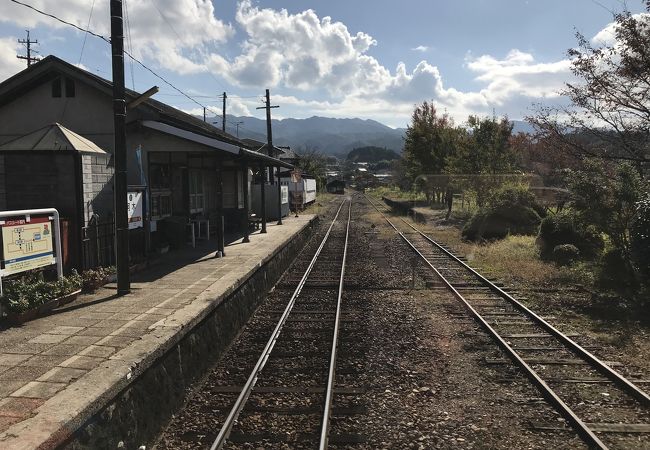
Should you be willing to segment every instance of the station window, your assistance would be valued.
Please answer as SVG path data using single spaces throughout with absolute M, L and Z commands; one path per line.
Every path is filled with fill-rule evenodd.
M 204 211 L 204 200 L 203 177 L 203 173 L 199 170 L 189 170 L 189 181 L 190 203 L 190 213 L 198 213 Z
M 70 98 L 75 97 L 75 85 L 74 80 L 70 79 L 71 78 L 66 78 L 65 81 L 66 97 Z
M 159 219 L 171 216 L 172 212 L 171 201 L 171 193 L 167 192 L 159 192 L 155 193 L 151 193 L 151 215 L 153 219 Z
M 171 188 L 170 163 L 155 163 L 151 162 L 149 168 L 150 184 L 151 188 L 156 189 L 167 189 Z
M 52 97 L 55 98 L 60 98 L 62 93 L 61 78 L 57 78 L 52 81 L 51 88 Z

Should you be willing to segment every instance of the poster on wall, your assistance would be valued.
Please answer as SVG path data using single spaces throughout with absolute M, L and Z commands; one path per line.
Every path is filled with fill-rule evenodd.
M 143 227 L 143 193 L 140 191 L 133 191 L 127 193 L 127 209 L 128 225 L 128 229 L 134 229 Z
M 282 187 L 281 185 L 281 203 L 283 204 L 288 203 L 289 199 L 289 195 L 288 186 L 283 185 Z
M 29 222 L 25 219 L 13 220 L 6 220 L 2 226 L 3 250 L 3 258 L 4 266 L 3 275 L 8 275 L 51 265 L 56 263 L 53 250 L 52 223 L 48 218 L 32 218 Z

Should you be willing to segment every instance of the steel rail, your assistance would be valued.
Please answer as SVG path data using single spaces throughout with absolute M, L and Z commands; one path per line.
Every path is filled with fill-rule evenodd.
M 455 297 L 462 302 L 472 315 L 491 336 L 496 340 L 499 345 L 511 358 L 514 362 L 522 368 L 528 377 L 538 388 L 545 397 L 563 416 L 573 427 L 589 447 L 604 450 L 609 449 L 598 437 L 552 389 L 537 373 L 497 332 L 471 305 L 436 268 L 415 246 L 401 231 L 398 231 L 399 236 L 411 247 L 434 272 L 440 279 L 450 290 Z M 397 229 L 392 223 L 368 197 L 369 201 L 393 228 Z
M 623 388 L 629 394 L 638 400 L 643 406 L 650 406 L 650 397 L 648 394 L 601 360 L 581 346 L 534 312 L 472 268 L 438 243 L 408 222 L 403 221 L 410 227 L 456 262 L 460 264 L 491 290 L 512 304 L 522 312 L 530 317 L 547 331 L 588 362 L 604 375 Z
M 297 298 L 301 292 L 317 260 L 329 237 L 332 229 L 346 200 L 343 200 L 339 206 L 335 216 L 318 248 L 294 292 L 291 297 L 278 323 L 273 331 L 252 371 L 235 403 L 225 421 L 218 435 L 209 450 L 214 450 L 221 449 L 228 438 L 234 424 L 242 410 L 252 391 L 258 378 L 260 373 L 266 364 L 271 353 L 294 305 Z
M 324 450 L 328 447 L 330 421 L 333 399 L 338 341 L 342 300 L 347 254 L 352 204 L 350 200 L 346 230 L 343 257 L 341 268 L 338 291 L 335 320 L 330 358 L 328 378 L 326 389 L 325 402 L 321 428 L 319 450 Z

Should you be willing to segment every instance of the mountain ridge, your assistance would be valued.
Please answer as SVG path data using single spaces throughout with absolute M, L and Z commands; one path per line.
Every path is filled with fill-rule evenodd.
M 361 147 L 379 147 L 394 151 L 401 155 L 406 128 L 392 128 L 372 119 L 348 118 L 335 118 L 315 116 L 303 119 L 292 118 L 272 119 L 273 140 L 275 145 L 284 146 L 291 146 L 295 151 L 315 150 L 327 155 L 345 157 L 351 150 Z M 245 138 L 266 142 L 266 121 L 255 117 L 227 115 L 226 130 L 230 134 Z M 533 131 L 532 126 L 526 122 L 514 120 L 513 133 L 529 133 Z M 220 121 L 214 116 L 210 121 Z

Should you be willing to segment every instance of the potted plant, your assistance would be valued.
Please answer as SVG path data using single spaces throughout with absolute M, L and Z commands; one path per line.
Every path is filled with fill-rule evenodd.
M 59 306 L 73 301 L 81 291 L 82 280 L 80 275 L 73 270 L 72 274 L 55 281 L 45 281 L 42 274 L 31 274 L 16 279 L 5 281 L 3 288 L 3 294 L 0 298 L 7 311 L 7 317 L 10 322 L 17 324 L 33 319 Z
M 100 287 L 109 282 L 110 278 L 115 272 L 115 267 L 99 267 L 94 269 L 90 269 L 83 271 L 81 275 L 82 279 L 82 290 L 85 292 L 94 292 Z

